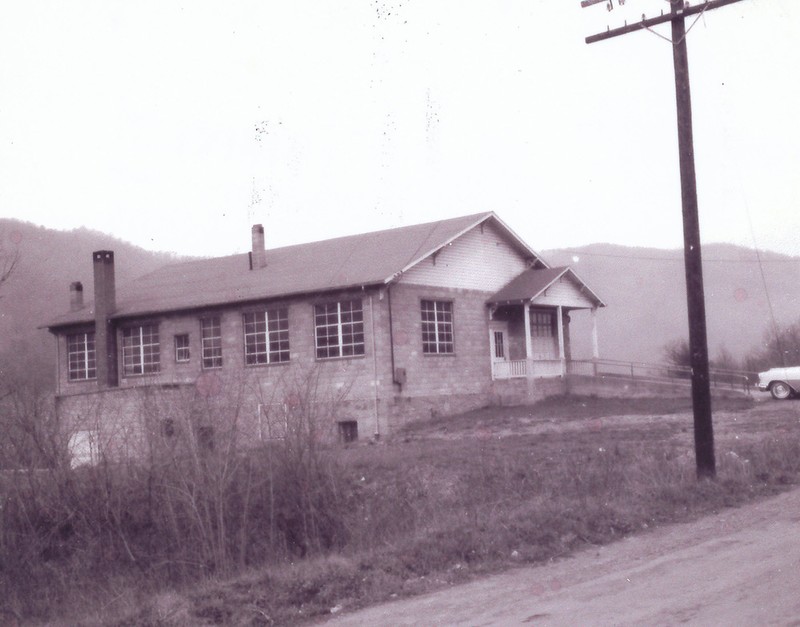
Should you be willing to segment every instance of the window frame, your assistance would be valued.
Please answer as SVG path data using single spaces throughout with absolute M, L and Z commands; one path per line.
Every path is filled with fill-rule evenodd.
M 161 373 L 160 346 L 160 331 L 158 322 L 147 322 L 126 326 L 121 329 L 122 339 L 122 369 L 124 377 L 153 375 Z M 135 339 L 139 342 L 127 342 Z M 146 335 L 145 329 L 149 330 Z M 138 367 L 141 371 L 137 372 Z
M 455 355 L 455 311 L 454 300 L 429 298 L 420 298 L 420 312 L 422 349 L 423 355 L 436 356 L 444 356 Z M 426 313 L 433 314 L 433 319 L 426 319 Z M 426 303 L 432 305 L 432 309 L 426 309 Z M 445 336 L 449 333 L 449 341 Z M 445 337 L 440 338 L 440 333 Z
M 200 318 L 201 364 L 203 370 L 208 370 L 221 369 L 223 365 L 222 321 L 222 315 L 211 315 Z M 216 328 L 217 335 L 206 335 L 207 325 L 209 325 L 212 331 Z
M 67 378 L 69 382 L 73 382 L 92 381 L 97 379 L 97 366 L 96 335 L 94 331 L 84 331 L 86 332 L 70 333 L 66 334 L 67 360 Z M 73 350 L 72 338 L 82 338 L 80 346 L 74 345 L 79 350 Z M 72 355 L 77 356 L 75 369 L 73 367 Z M 73 373 L 82 374 L 85 376 L 73 376 Z
M 289 308 L 285 306 L 247 311 L 242 313 L 243 351 L 245 367 L 251 367 L 287 363 L 291 360 L 289 322 Z M 253 317 L 252 321 L 248 321 L 248 317 Z M 259 350 L 262 345 L 264 350 Z M 259 328 L 263 324 L 263 329 Z
M 366 353 L 366 342 L 363 298 L 343 298 L 333 301 L 327 301 L 313 304 L 314 344 L 314 354 L 316 360 L 346 359 L 364 357 Z M 349 310 L 342 310 L 345 304 L 349 306 Z M 321 328 L 326 330 L 324 335 L 320 333 Z M 323 339 L 329 342 L 321 346 Z M 336 343 L 330 342 L 335 337 Z M 321 324 L 320 317 L 325 318 Z M 335 311 L 331 311 L 331 307 L 335 307 Z M 343 320 L 347 316 L 350 320 Z

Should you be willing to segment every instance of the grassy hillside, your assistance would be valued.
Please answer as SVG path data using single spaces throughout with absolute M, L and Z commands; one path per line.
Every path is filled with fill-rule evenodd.
M 663 346 L 673 340 L 688 338 L 688 329 L 683 259 L 682 250 L 659 250 L 596 244 L 568 251 L 558 250 L 542 252 L 551 265 L 569 265 L 606 301 L 607 307 L 599 313 L 598 322 L 601 356 L 616 359 L 648 361 L 663 361 Z M 800 259 L 765 252 L 759 265 L 755 251 L 735 246 L 717 244 L 704 246 L 703 253 L 709 347 L 712 360 L 724 350 L 739 359 L 763 344 L 765 333 L 771 324 L 769 297 L 778 325 L 786 325 L 800 319 Z M 576 313 L 573 317 L 573 345 L 575 356 L 589 356 L 590 320 L 588 314 Z M 762 280 L 762 267 L 766 284 Z

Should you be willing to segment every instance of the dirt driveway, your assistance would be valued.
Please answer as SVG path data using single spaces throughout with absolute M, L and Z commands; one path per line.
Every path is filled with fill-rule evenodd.
M 800 625 L 800 489 L 688 523 L 669 525 L 607 546 L 588 549 L 572 557 L 541 566 L 523 568 L 415 598 L 385 604 L 331 620 L 326 625 L 632 625 Z M 721 419 L 722 433 L 733 425 Z

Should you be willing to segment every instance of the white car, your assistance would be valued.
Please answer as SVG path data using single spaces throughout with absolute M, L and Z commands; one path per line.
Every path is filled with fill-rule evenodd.
M 758 389 L 764 391 L 769 391 L 774 399 L 785 399 L 789 398 L 800 391 L 800 366 L 794 367 L 774 368 L 758 374 Z

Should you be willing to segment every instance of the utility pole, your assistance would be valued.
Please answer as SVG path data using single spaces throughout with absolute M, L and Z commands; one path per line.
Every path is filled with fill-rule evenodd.
M 692 395 L 697 479 L 713 479 L 716 475 L 716 471 L 711 404 L 709 366 L 699 222 L 693 142 L 692 116 L 686 35 L 685 17 L 706 12 L 742 0 L 706 0 L 695 6 L 690 6 L 682 0 L 670 0 L 671 12 L 648 19 L 642 14 L 642 20 L 587 37 L 586 44 L 608 39 L 671 21 L 676 98 L 682 209 L 684 240 L 684 254 L 692 376 Z M 604 2 L 610 12 L 613 8 L 613 0 L 581 0 L 582 8 Z M 621 6 L 626 0 L 616 0 Z

